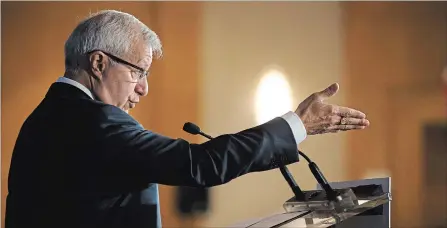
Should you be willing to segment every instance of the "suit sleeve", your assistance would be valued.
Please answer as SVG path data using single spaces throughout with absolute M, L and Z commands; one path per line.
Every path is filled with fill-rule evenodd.
M 264 171 L 277 168 L 279 163 L 288 164 L 299 161 L 297 146 L 291 127 L 285 119 L 278 117 L 264 124 L 233 134 L 222 135 L 201 144 L 193 144 L 181 139 L 173 139 L 145 130 L 142 126 L 126 115 L 115 115 L 101 125 L 102 144 L 104 149 L 103 156 L 104 171 L 106 176 L 114 179 L 116 183 L 125 182 L 157 183 L 176 186 L 209 187 L 224 184 L 238 177 L 251 172 Z

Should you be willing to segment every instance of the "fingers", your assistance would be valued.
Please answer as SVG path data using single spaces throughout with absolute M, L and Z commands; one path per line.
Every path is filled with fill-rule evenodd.
M 354 118 L 344 117 L 339 121 L 340 125 L 354 125 L 369 126 L 369 121 L 366 119 L 358 118 Z
M 338 132 L 339 131 L 358 130 L 363 129 L 369 126 L 370 124 L 369 120 L 361 118 L 343 117 L 332 116 L 330 119 L 330 125 L 326 128 L 327 132 L 332 133 Z
M 344 117 L 348 117 L 359 118 L 363 119 L 366 118 L 366 114 L 363 113 L 363 112 L 353 109 L 345 107 L 341 107 L 339 106 L 334 108 L 333 110 L 334 114 Z
M 339 88 L 339 87 L 338 83 L 334 83 L 322 91 L 318 92 L 315 94 L 318 100 L 323 100 L 330 97 L 334 95 L 338 92 Z
M 344 130 L 359 129 L 363 129 L 368 126 L 370 125 L 370 124 L 369 120 L 362 118 L 343 117 L 337 116 L 330 116 L 326 122 L 330 122 L 330 124 L 327 130 Z
M 356 130 L 360 130 L 365 128 L 367 126 L 363 125 L 334 125 L 327 128 L 330 132 L 337 131 L 341 131 Z
M 310 125 L 307 125 L 306 128 L 309 135 L 317 134 L 334 133 L 341 131 L 358 130 L 364 129 L 369 126 L 370 122 L 366 119 L 356 118 L 343 117 L 332 115 L 333 116 L 328 116 L 322 119 L 317 123 L 314 124 L 314 126 Z
M 325 124 L 328 126 L 343 125 L 352 125 L 369 126 L 370 123 L 369 120 L 361 118 L 342 117 L 334 115 L 332 116 L 327 117 L 320 123 Z
M 367 126 L 353 125 L 334 125 L 336 126 L 331 126 L 329 127 L 325 130 L 320 132 L 320 134 L 327 133 L 337 133 L 341 131 L 357 130 L 361 130 L 365 128 Z

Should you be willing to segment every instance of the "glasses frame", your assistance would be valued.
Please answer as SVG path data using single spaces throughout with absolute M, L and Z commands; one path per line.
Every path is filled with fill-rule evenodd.
M 94 50 L 87 53 L 90 54 L 96 51 L 99 51 L 103 53 L 111 59 L 121 64 L 123 64 L 131 67 L 139 71 L 140 75 L 139 74 L 138 80 L 140 80 L 146 77 L 150 73 L 146 70 L 145 70 L 142 68 L 131 63 L 116 56 L 107 52 L 100 50 Z

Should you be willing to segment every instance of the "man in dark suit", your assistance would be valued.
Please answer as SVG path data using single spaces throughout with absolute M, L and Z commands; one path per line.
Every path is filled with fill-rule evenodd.
M 161 56 L 161 44 L 156 34 L 131 15 L 116 11 L 102 11 L 81 22 L 68 39 L 65 46 L 66 72 L 50 88 L 44 99 L 26 120 L 21 129 L 13 153 L 9 177 L 9 194 L 7 198 L 6 228 L 19 228 L 42 227 L 48 228 L 75 227 L 140 228 L 161 227 L 157 183 L 178 186 L 213 186 L 220 185 L 247 173 L 275 169 L 279 160 L 288 164 L 299 161 L 297 146 L 308 135 L 354 129 L 362 129 L 369 125 L 366 115 L 353 109 L 323 103 L 324 98 L 331 96 L 338 90 L 338 85 L 334 84 L 322 91 L 312 95 L 299 105 L 296 111 L 287 113 L 264 124 L 233 134 L 223 135 L 202 144 L 193 144 L 181 139 L 172 139 L 147 130 L 127 113 L 148 91 L 146 77 L 153 58 Z

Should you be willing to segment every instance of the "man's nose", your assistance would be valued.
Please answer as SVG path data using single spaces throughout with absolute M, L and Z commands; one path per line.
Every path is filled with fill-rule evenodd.
M 140 80 L 137 84 L 135 88 L 135 92 L 140 96 L 146 96 L 148 93 L 148 85 L 147 78 L 143 78 L 145 79 Z

